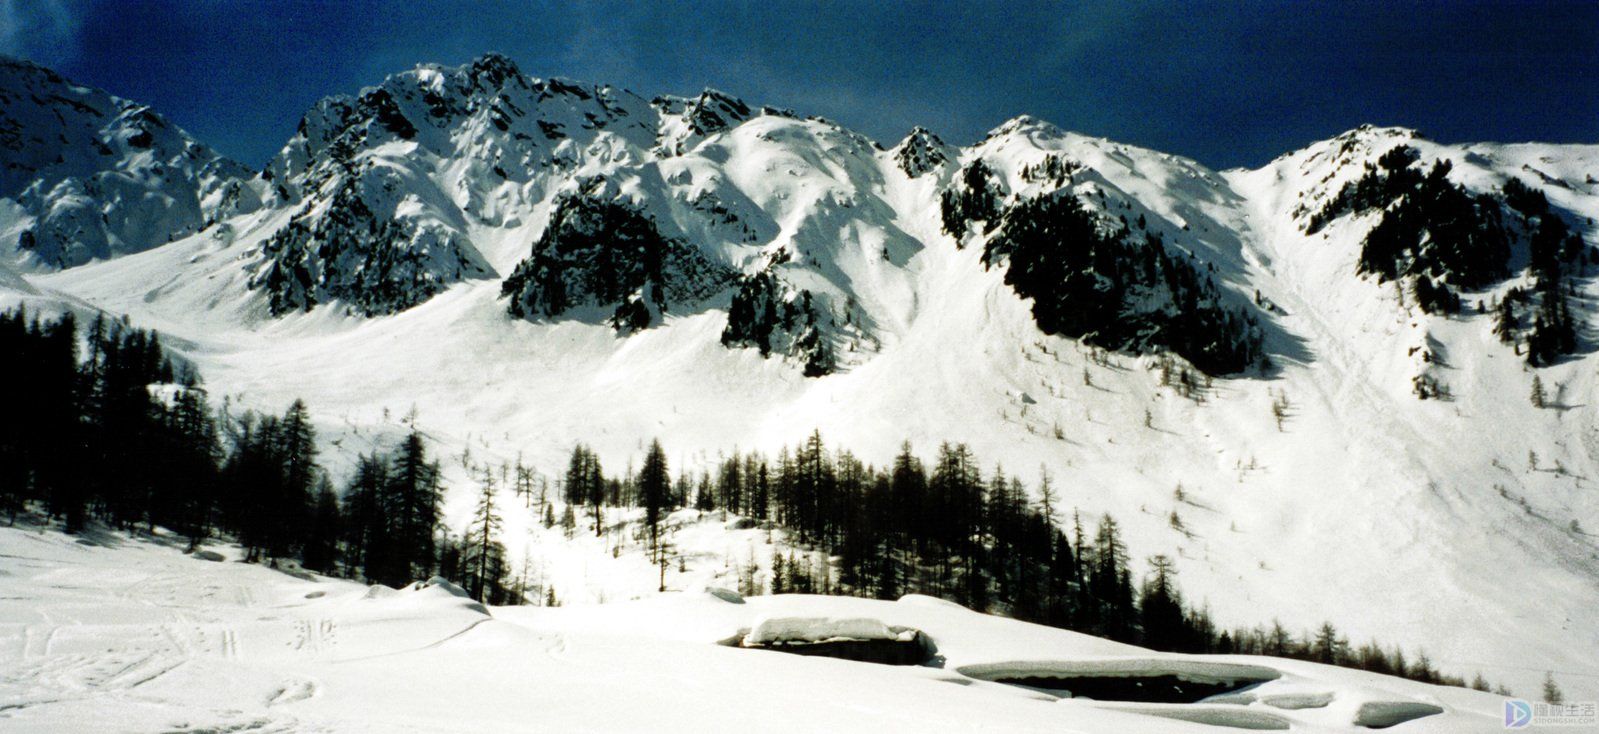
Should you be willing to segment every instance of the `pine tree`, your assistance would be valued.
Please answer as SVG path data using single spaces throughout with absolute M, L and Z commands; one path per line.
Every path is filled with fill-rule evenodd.
M 1040 469 L 1039 496 L 1040 506 L 1044 519 L 1051 523 L 1055 523 L 1055 506 L 1059 498 L 1058 492 L 1054 486 L 1047 468 L 1041 465 Z
M 316 463 L 315 433 L 310 423 L 306 406 L 302 400 L 296 400 L 283 417 L 277 437 L 276 455 L 282 466 L 282 482 L 270 507 L 271 517 L 269 551 L 272 556 L 287 556 L 302 548 L 306 540 L 305 533 L 311 513 L 312 494 L 320 468 Z
M 1533 407 L 1541 409 L 1546 407 L 1546 396 L 1543 384 L 1538 374 L 1533 376 L 1530 398 Z
M 586 504 L 590 507 L 595 537 L 602 536 L 602 514 L 601 507 L 607 491 L 606 481 L 598 457 L 587 446 L 579 444 L 574 449 L 568 464 L 565 480 L 565 497 L 569 506 L 581 506 Z
M 1519 325 L 1512 306 L 1511 299 L 1506 298 L 1500 301 L 1493 329 L 1493 333 L 1504 343 L 1509 344 L 1515 342 L 1515 332 Z
M 164 520 L 189 540 L 188 550 L 192 552 L 210 535 L 213 523 L 213 514 L 217 502 L 220 449 L 216 425 L 205 399 L 205 393 L 195 380 L 176 395 L 173 407 L 168 416 L 168 429 L 170 433 L 168 489 L 171 495 L 169 503 L 170 513 Z
M 1564 702 L 1564 694 L 1553 677 L 1551 672 L 1546 672 L 1546 676 L 1542 684 L 1542 697 L 1544 702 L 1553 705 L 1562 705 Z
M 649 538 L 649 549 L 651 554 L 657 554 L 660 546 L 659 533 L 663 511 L 667 503 L 667 496 L 669 492 L 669 471 L 665 454 L 658 440 L 652 442 L 647 452 L 639 478 L 639 484 L 645 509 L 645 522 Z M 709 495 L 707 490 L 701 495 Z
M 1173 581 L 1174 572 L 1171 560 L 1163 555 L 1155 555 L 1149 559 L 1151 574 L 1145 583 L 1140 596 L 1139 619 L 1145 646 L 1155 649 L 1166 650 L 1183 649 L 1187 638 L 1181 600 L 1176 591 Z
M 428 461 L 425 440 L 414 427 L 391 457 L 383 506 L 394 515 L 386 564 L 375 581 L 397 587 L 428 576 L 434 571 L 438 549 L 434 540 L 440 517 L 442 490 L 439 465 Z
M 788 593 L 788 576 L 786 572 L 784 559 L 780 553 L 774 549 L 771 559 L 770 586 L 770 595 Z
M 502 598 L 505 572 L 503 548 L 497 540 L 503 523 L 495 504 L 495 482 L 492 472 L 485 470 L 479 476 L 480 491 L 465 542 L 463 570 L 468 593 L 479 602 L 495 603 Z
M 1312 647 L 1312 656 L 1318 662 L 1333 665 L 1342 664 L 1346 656 L 1348 643 L 1339 637 L 1331 622 L 1324 622 L 1317 632 Z
M 338 561 L 339 541 L 341 533 L 341 522 L 339 502 L 331 481 L 325 472 L 319 475 L 315 502 L 312 509 L 309 530 L 306 534 L 302 556 L 302 563 L 305 568 L 325 574 L 332 574 Z
M 345 560 L 347 572 L 353 573 L 358 570 L 367 580 L 378 583 L 395 565 L 391 559 L 393 540 L 390 534 L 397 530 L 395 513 L 398 508 L 392 505 L 387 461 L 376 454 L 359 456 L 355 471 L 346 487 L 343 502 Z

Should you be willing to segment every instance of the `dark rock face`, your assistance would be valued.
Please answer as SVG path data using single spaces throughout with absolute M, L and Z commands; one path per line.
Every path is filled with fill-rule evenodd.
M 482 262 L 473 248 L 450 231 L 425 227 L 376 213 L 360 194 L 355 180 L 346 178 L 325 208 L 306 212 L 272 235 L 262 246 L 261 261 L 248 286 L 266 291 L 271 314 L 279 316 L 336 300 L 365 316 L 390 314 L 415 306 L 458 281 L 491 275 L 491 269 Z
M 732 128 L 756 116 L 755 112 L 742 100 L 716 90 L 706 89 L 698 97 L 688 98 L 662 96 L 652 100 L 651 104 L 665 117 L 677 116 L 682 119 L 681 128 L 673 131 L 663 130 L 657 141 L 657 151 L 667 155 L 680 155 L 692 147 L 694 143 L 706 137 Z

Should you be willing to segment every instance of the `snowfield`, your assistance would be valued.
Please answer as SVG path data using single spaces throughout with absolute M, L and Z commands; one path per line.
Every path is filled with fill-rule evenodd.
M 0 730 L 29 732 L 288 731 L 946 731 L 1217 732 L 1219 726 L 1320 732 L 1357 731 L 1393 716 L 1409 732 L 1500 731 L 1501 697 L 1301 662 L 1266 658 L 1162 654 L 1064 631 L 975 613 L 947 602 L 912 595 L 896 602 L 796 595 L 740 599 L 727 593 L 681 592 L 610 604 L 485 609 L 446 584 L 424 583 L 397 590 L 243 564 L 236 546 L 210 545 L 217 561 L 185 556 L 173 540 L 95 531 L 76 538 L 23 523 L 0 531 Z M 915 628 L 936 643 L 940 658 L 933 666 L 889 666 L 728 647 L 726 641 L 768 619 L 823 619 L 811 632 L 860 632 L 860 627 Z M 990 680 L 1039 672 L 1267 681 L 1200 704 L 1125 703 L 1068 698 Z M 783 633 L 806 633 L 791 621 Z

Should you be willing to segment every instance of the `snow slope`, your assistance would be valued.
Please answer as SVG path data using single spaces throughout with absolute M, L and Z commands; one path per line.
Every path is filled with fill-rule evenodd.
M 1590 245 L 1599 244 L 1599 146 L 1434 144 L 1400 128 L 1363 128 L 1286 155 L 1259 170 L 1216 172 L 1188 159 L 1062 131 L 1032 117 L 1012 119 L 970 148 L 946 147 L 922 131 L 890 150 L 827 121 L 756 109 L 716 93 L 651 101 L 608 87 L 526 78 L 495 56 L 458 69 L 422 66 L 352 98 L 322 103 L 269 169 L 285 188 L 262 207 L 148 251 L 0 285 L 0 303 L 125 313 L 199 365 L 218 401 L 277 412 L 298 396 L 312 406 L 332 467 L 396 435 L 413 407 L 431 439 L 453 457 L 498 464 L 518 456 L 552 474 L 576 441 L 589 442 L 616 471 L 660 436 L 677 468 L 704 467 L 731 448 L 772 451 L 815 430 L 869 462 L 884 464 L 904 439 L 925 456 L 941 441 L 958 441 L 1031 482 L 1047 468 L 1072 508 L 1116 515 L 1137 558 L 1161 552 L 1175 558 L 1182 588 L 1227 627 L 1281 621 L 1298 630 L 1331 620 L 1356 643 L 1372 637 L 1424 649 L 1445 672 L 1468 677 L 1479 671 L 1525 694 L 1551 669 L 1572 698 L 1599 697 L 1599 562 L 1594 332 L 1584 329 L 1580 354 L 1539 371 L 1556 407 L 1533 409 L 1526 363 L 1492 335 L 1489 315 L 1429 316 L 1353 267 L 1371 217 L 1345 218 L 1307 237 L 1301 210 L 1327 198 L 1397 141 L 1456 164 L 1451 179 L 1483 191 L 1514 175 L 1541 189 Z M 1153 356 L 1093 355 L 1075 341 L 1040 334 L 1024 301 L 982 264 L 980 231 L 959 242 L 941 231 L 937 199 L 963 165 L 983 158 L 1012 200 L 1067 186 L 1107 217 L 1143 218 L 1173 246 L 1190 251 L 1241 304 L 1259 293 L 1271 371 L 1217 379 L 1197 402 L 1161 385 Z M 625 337 L 589 313 L 528 321 L 507 316 L 499 284 L 539 237 L 558 195 L 594 189 L 645 211 L 667 235 L 689 241 L 711 261 L 747 273 L 766 272 L 817 297 L 841 369 L 820 379 L 803 378 L 797 361 L 721 346 L 727 301 L 714 298 Z M 336 301 L 275 317 L 251 280 L 261 272 L 264 244 L 300 216 L 321 217 L 342 181 L 360 182 L 376 210 L 424 224 L 482 266 L 393 314 L 369 317 Z M 520 517 L 511 521 L 510 551 L 564 554 Z M 1450 384 L 1454 400 L 1417 401 L 1410 382 L 1422 370 Z M 452 460 L 450 519 L 459 523 L 470 504 L 463 462 Z M 1065 183 L 1026 173 L 1053 153 L 1082 166 Z M 384 91 L 415 131 L 398 136 L 376 91 Z M 1577 312 L 1593 312 L 1595 284 L 1575 278 Z M 630 582 L 610 599 L 654 588 L 645 568 Z M 1490 299 L 1524 279 L 1520 276 L 1463 299 Z M 1271 406 L 1286 398 L 1289 408 L 1279 426 Z M 576 578 L 588 568 L 551 562 Z M 1418 346 L 1441 358 L 1423 365 Z
M 211 561 L 184 555 L 164 538 L 134 539 L 111 533 L 74 537 L 21 526 L 0 529 L 0 568 L 8 578 L 0 609 L 0 729 L 35 732 L 118 731 L 733 731 L 1093 731 L 1208 732 L 1217 724 L 1314 732 L 1357 731 L 1379 711 L 1428 712 L 1401 729 L 1416 732 L 1498 731 L 1501 697 L 1293 661 L 1259 658 L 1169 655 L 976 613 L 943 601 L 913 596 L 894 602 L 792 595 L 741 599 L 735 595 L 688 592 L 596 606 L 483 608 L 446 583 L 418 584 L 399 591 L 237 563 L 237 547 L 210 547 Z M 937 646 L 940 666 L 898 667 L 727 647 L 724 643 L 768 619 L 851 618 L 919 630 Z M 996 677 L 1037 673 L 1178 674 L 1188 680 L 1263 679 L 1260 685 L 1201 704 L 1132 704 L 1064 698 L 990 681 Z

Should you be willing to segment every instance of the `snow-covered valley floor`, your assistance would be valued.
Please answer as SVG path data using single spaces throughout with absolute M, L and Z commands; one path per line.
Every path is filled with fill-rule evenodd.
M 1395 731 L 1452 732 L 1501 730 L 1502 697 L 1301 662 L 1248 656 L 1188 656 L 1157 653 L 1078 634 L 972 612 L 944 601 L 912 596 L 895 602 L 799 595 L 741 598 L 728 592 L 670 592 L 621 603 L 485 609 L 440 585 L 394 590 L 241 563 L 237 547 L 211 543 L 199 557 L 183 554 L 181 541 L 100 531 L 70 536 L 23 521 L 0 532 L 0 730 L 37 732 L 276 731 L 1024 731 L 1207 732 L 1267 728 L 1308 732 L 1357 730 L 1425 713 Z M 919 629 L 937 649 L 930 665 L 897 667 L 726 646 L 767 619 L 792 618 L 874 619 L 892 628 Z M 1270 679 L 1198 704 L 1119 703 L 1069 699 L 992 680 L 1070 674 L 1175 675 L 1186 680 Z

